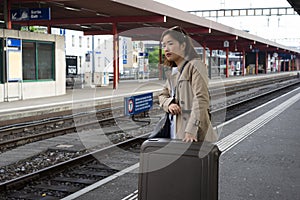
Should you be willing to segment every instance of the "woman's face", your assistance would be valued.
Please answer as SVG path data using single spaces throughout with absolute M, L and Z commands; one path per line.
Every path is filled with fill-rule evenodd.
M 162 41 L 162 45 L 165 55 L 166 59 L 169 61 L 174 61 L 177 65 L 183 60 L 184 56 L 185 47 L 185 43 L 180 44 L 180 43 L 168 34 L 164 36 Z

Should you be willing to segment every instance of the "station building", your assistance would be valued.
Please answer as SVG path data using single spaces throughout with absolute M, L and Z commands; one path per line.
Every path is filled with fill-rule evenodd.
M 65 94 L 66 90 L 65 82 L 66 78 L 65 51 L 64 45 L 65 41 L 63 36 L 14 30 L 0 29 L 0 44 L 2 48 L 0 48 L 0 62 L 2 66 L 0 69 L 0 102 L 51 96 L 61 95 Z
M 66 84 L 69 79 L 80 81 L 85 86 L 105 86 L 109 85 L 109 77 L 113 72 L 113 35 L 84 36 L 82 31 L 52 28 L 52 34 L 39 33 L 26 31 L 0 29 L 0 45 L 2 46 L 0 56 L 0 61 L 2 65 L 0 72 L 0 102 L 61 95 L 66 94 Z M 133 62 L 133 45 L 131 38 L 123 37 L 119 37 L 120 48 L 119 53 L 119 66 L 121 75 L 126 71 L 130 71 L 134 65 Z

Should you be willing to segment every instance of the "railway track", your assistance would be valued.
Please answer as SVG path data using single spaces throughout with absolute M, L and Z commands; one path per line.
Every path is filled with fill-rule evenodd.
M 90 154 L 84 155 L 38 171 L 0 184 L 0 190 L 5 191 L 3 194 L 6 199 L 35 199 L 42 196 L 47 196 L 47 199 L 59 199 L 85 187 L 88 185 L 117 173 L 123 169 L 138 162 L 139 147 L 141 143 L 148 135 L 143 135 L 142 137 L 134 138 L 106 148 L 94 152 Z M 240 114 L 240 112 L 245 112 L 253 107 L 258 105 L 258 100 L 261 104 L 282 94 L 296 87 L 299 87 L 299 81 L 295 81 L 287 86 L 279 88 L 268 93 L 256 95 L 248 99 L 248 101 L 244 100 L 234 104 L 228 105 L 227 110 L 228 119 Z M 213 110 L 212 113 L 213 117 L 217 115 L 220 110 Z M 84 171 L 86 173 L 80 173 L 80 171 Z M 123 155 L 119 156 L 113 157 L 116 155 Z M 131 158 L 132 155 L 132 160 L 126 158 Z M 70 171 L 66 170 L 70 168 Z
M 7 125 L 0 128 L 0 152 L 22 145 L 29 143 L 78 131 L 83 130 L 87 127 L 90 128 L 94 126 L 97 128 L 99 125 L 102 127 L 115 125 L 117 118 L 124 118 L 123 114 L 124 110 L 123 106 L 112 108 L 108 107 L 112 105 L 107 105 L 108 108 L 104 108 L 96 110 L 92 109 L 90 112 L 82 111 L 83 112 L 78 111 L 76 115 L 72 114 L 35 121 Z M 277 89 L 286 85 L 292 84 L 298 79 L 291 79 L 292 77 L 283 77 L 279 79 L 264 80 L 248 84 L 232 85 L 222 89 L 216 88 L 212 88 L 210 91 L 212 102 L 212 106 L 211 110 L 221 116 L 225 109 L 229 108 L 236 104 L 237 100 L 237 96 L 230 100 L 230 97 L 238 94 L 246 93 L 239 99 L 249 99 L 249 90 L 257 90 L 251 92 L 253 96 L 257 95 L 256 93 L 262 94 L 278 90 Z M 227 97 L 219 102 L 217 101 L 223 97 Z M 154 104 L 157 105 L 157 99 Z M 94 121 L 96 117 L 98 121 Z
M 93 152 L 58 164 L 13 180 L 0 184 L 0 191 L 5 191 L 2 193 L 2 198 L 9 199 L 39 199 L 43 197 L 50 199 L 60 199 L 73 193 L 96 182 L 104 179 L 138 162 L 139 162 L 139 147 L 144 140 L 143 136 L 139 138 L 135 138 Z
M 3 127 L 0 130 L 1 139 L 0 140 L 0 152 L 14 148 L 21 145 L 54 137 L 70 133 L 77 132 L 87 129 L 93 129 L 93 127 L 98 128 L 99 126 L 103 128 L 115 126 L 115 131 L 110 132 L 112 133 L 107 132 L 107 134 L 112 134 L 117 132 L 118 127 L 117 125 L 118 121 L 129 117 L 123 116 L 123 107 L 119 107 L 112 109 L 102 109 L 95 112 L 89 113 L 83 113 L 76 116 L 71 115 L 58 118 L 50 119 L 41 121 L 37 121 L 29 124 L 27 123 Z M 155 107 L 152 112 L 156 111 L 158 107 Z

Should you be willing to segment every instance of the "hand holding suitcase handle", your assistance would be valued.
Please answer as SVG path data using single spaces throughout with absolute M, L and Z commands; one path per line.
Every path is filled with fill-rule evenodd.
M 190 133 L 186 132 L 185 131 L 185 136 L 182 140 L 182 141 L 187 142 L 195 142 L 193 141 L 197 142 L 198 140 L 197 141 L 197 136 L 194 135 Z

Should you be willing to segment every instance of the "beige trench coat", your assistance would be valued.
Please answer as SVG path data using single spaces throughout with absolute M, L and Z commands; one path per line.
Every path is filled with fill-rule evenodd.
M 176 86 L 175 102 L 181 107 L 182 113 L 176 116 L 176 139 L 184 139 L 185 131 L 198 137 L 198 141 L 204 141 L 215 142 L 217 139 L 217 135 L 213 129 L 210 121 L 209 112 L 209 101 L 208 80 L 207 69 L 204 63 L 199 59 L 193 59 L 186 64 L 180 76 L 180 72 L 183 66 L 184 62 L 178 66 L 178 73 L 174 75 L 171 75 L 171 72 L 166 72 L 168 79 L 162 91 L 159 95 L 159 102 L 164 111 L 169 112 L 168 108 L 173 99 L 171 96 L 172 87 Z

